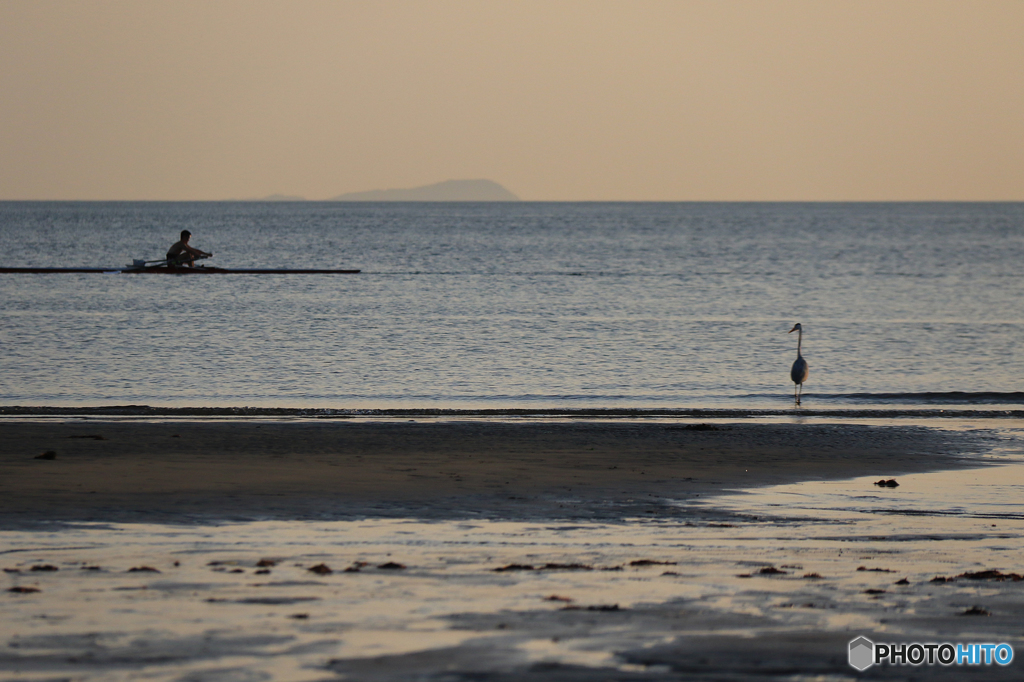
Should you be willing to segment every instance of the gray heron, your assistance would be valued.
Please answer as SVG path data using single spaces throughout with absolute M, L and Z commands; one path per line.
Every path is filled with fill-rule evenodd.
M 798 323 L 787 333 L 798 332 L 798 338 L 797 357 L 792 366 L 791 371 L 791 378 L 795 385 L 794 397 L 797 407 L 801 404 L 802 385 L 807 378 L 808 374 L 808 364 L 801 354 L 802 336 L 802 325 Z

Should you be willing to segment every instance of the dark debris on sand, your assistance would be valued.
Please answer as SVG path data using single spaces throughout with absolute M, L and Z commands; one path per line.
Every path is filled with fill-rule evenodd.
M 959 579 L 978 581 L 984 580 L 1001 582 L 1006 581 L 1017 582 L 1024 581 L 1024 575 L 1013 573 L 1003 573 L 998 570 L 992 569 L 974 572 L 965 572 L 954 577 L 942 576 L 936 576 L 929 581 L 932 583 L 949 583 L 954 582 Z
M 568 605 L 562 608 L 563 611 L 598 611 L 602 612 L 615 611 L 619 611 L 621 610 L 618 604 L 604 604 L 600 605 L 590 605 L 586 606 Z
M 586 564 L 574 563 L 546 563 L 538 570 L 580 570 L 587 571 L 594 570 L 594 567 Z
M 788 572 L 779 569 L 772 566 L 766 566 L 753 573 L 741 574 L 737 574 L 736 577 L 743 578 L 750 578 L 756 576 L 788 575 Z
M 491 570 L 495 572 L 525 571 L 564 570 L 577 570 L 588 571 L 595 570 L 593 566 L 585 564 L 575 563 L 547 563 L 537 567 L 526 564 L 517 564 L 513 563 L 508 565 L 492 569 Z M 621 570 L 619 566 L 602 570 Z
M 1002 573 L 998 570 L 987 570 L 975 572 L 966 572 L 957 576 L 957 578 L 962 578 L 970 580 L 984 580 L 1009 581 L 1018 582 L 1024 580 L 1024 576 L 1016 573 Z
M 526 571 L 531 571 L 536 570 L 533 565 L 521 564 L 508 564 L 508 565 L 492 569 L 495 572 Z

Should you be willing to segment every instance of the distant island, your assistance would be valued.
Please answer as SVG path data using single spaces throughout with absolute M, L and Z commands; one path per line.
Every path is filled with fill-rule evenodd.
M 397 189 L 377 190 L 348 193 L 333 197 L 328 201 L 498 201 L 519 201 L 518 197 L 496 182 L 484 179 L 473 179 L 469 180 L 451 180 L 424 186 L 406 189 Z
M 296 202 L 305 201 L 305 197 L 299 196 L 291 195 L 273 194 L 259 199 L 255 199 L 252 201 L 267 201 L 272 202 L 276 201 L 285 202 Z

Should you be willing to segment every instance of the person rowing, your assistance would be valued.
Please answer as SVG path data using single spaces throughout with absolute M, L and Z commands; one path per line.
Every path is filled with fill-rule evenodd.
M 197 258 L 204 258 L 212 256 L 212 253 L 208 253 L 193 247 L 188 244 L 191 234 L 188 230 L 183 230 L 180 235 L 180 240 L 171 246 L 166 255 L 166 264 L 169 266 L 186 265 L 189 267 L 194 267 L 194 263 Z

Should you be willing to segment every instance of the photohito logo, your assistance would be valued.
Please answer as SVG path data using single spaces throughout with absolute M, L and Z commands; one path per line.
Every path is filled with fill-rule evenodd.
M 884 643 L 876 643 L 860 635 L 849 643 L 849 665 L 861 672 L 873 665 L 952 665 L 1007 665 L 1012 662 L 1014 655 L 1012 646 L 1005 643 L 976 643 L 962 644 L 940 643 L 908 643 L 904 644 Z

